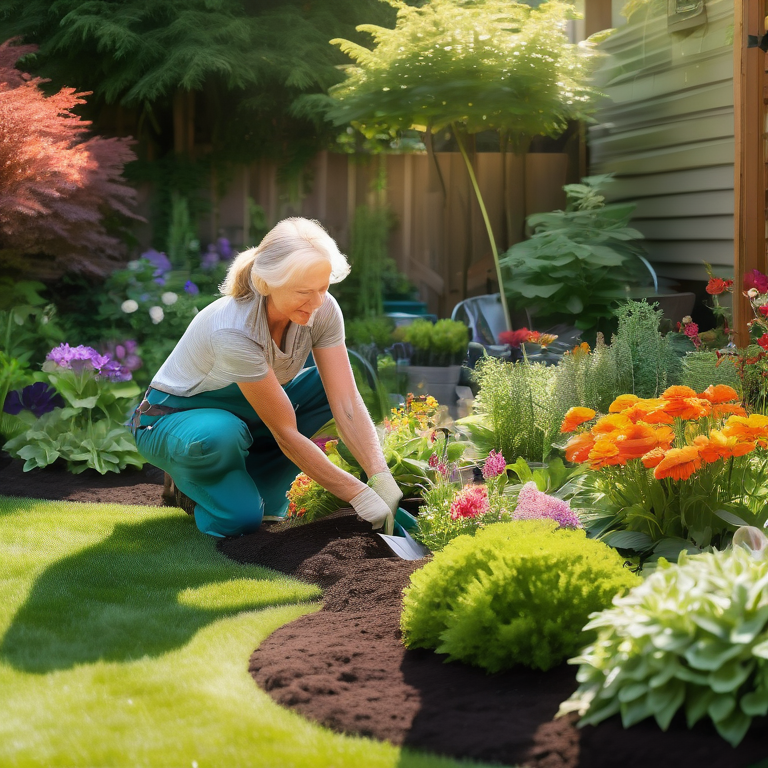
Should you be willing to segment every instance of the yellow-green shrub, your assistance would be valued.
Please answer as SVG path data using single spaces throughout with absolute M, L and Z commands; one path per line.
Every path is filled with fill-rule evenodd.
M 591 613 L 609 607 L 613 598 L 639 583 L 640 579 L 623 566 L 623 559 L 616 551 L 598 541 L 587 539 L 582 530 L 559 530 L 556 522 L 545 519 L 494 524 L 472 536 L 461 536 L 453 540 L 424 567 L 412 574 L 410 586 L 406 589 L 401 625 L 406 646 L 431 648 L 448 655 L 448 660 L 459 660 L 496 672 L 518 664 L 544 670 L 555 666 L 592 639 L 581 632 Z

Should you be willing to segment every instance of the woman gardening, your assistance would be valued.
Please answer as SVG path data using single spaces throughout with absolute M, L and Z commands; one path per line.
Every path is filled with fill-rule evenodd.
M 288 509 L 287 490 L 300 470 L 353 507 L 357 514 L 377 528 L 390 528 L 401 493 L 386 465 L 373 424 L 356 387 L 344 343 L 344 322 L 338 303 L 327 291 L 330 283 L 341 282 L 351 269 L 334 241 L 316 221 L 292 217 L 277 224 L 257 246 L 236 256 L 220 289 L 224 295 L 197 314 L 151 383 L 143 402 L 136 409 L 133 423 L 138 450 L 145 459 L 170 474 L 177 488 L 194 502 L 195 522 L 202 532 L 220 537 L 254 532 L 264 520 L 283 519 Z M 333 416 L 340 436 L 370 478 L 368 485 L 334 465 L 309 438 Z M 317 367 L 304 367 L 311 350 Z

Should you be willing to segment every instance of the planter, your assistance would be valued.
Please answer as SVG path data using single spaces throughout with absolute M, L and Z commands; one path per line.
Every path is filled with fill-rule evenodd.
M 445 367 L 429 366 L 403 366 L 408 376 L 408 383 L 409 391 L 416 395 L 430 395 L 436 398 L 440 405 L 453 406 L 457 400 L 456 388 L 459 382 L 461 365 L 454 365 Z

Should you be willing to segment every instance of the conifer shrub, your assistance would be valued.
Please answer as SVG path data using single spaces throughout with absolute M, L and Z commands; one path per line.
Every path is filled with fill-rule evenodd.
M 459 660 L 495 672 L 520 665 L 543 670 L 551 669 L 594 638 L 581 632 L 591 613 L 610 607 L 613 598 L 639 583 L 641 579 L 624 567 L 621 555 L 600 541 L 588 539 L 582 530 L 559 530 L 555 520 L 530 520 L 495 524 L 478 532 L 474 537 L 460 536 L 448 544 L 425 567 L 413 573 L 405 593 L 401 627 L 406 646 L 431 648 L 453 660 Z

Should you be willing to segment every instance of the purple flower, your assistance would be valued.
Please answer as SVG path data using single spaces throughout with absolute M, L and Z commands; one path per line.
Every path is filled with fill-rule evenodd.
M 575 512 L 573 512 L 567 502 L 539 491 L 535 483 L 531 481 L 523 486 L 518 497 L 518 503 L 513 515 L 513 520 L 548 519 L 554 520 L 563 528 L 581 528 L 582 524 Z
M 164 287 L 166 283 L 165 279 L 162 277 L 155 277 L 153 281 L 155 283 L 160 287 Z
M 199 294 L 199 288 L 195 283 L 188 279 L 184 286 L 184 290 L 190 295 L 195 295 Z
M 484 478 L 487 479 L 493 478 L 503 474 L 506 472 L 506 461 L 501 453 L 494 450 L 491 450 L 484 464 L 482 472 Z
M 37 382 L 20 390 L 9 392 L 3 406 L 3 411 L 12 415 L 17 415 L 23 410 L 30 411 L 38 418 L 56 408 L 65 406 L 63 398 L 45 382 Z
M 90 347 L 81 345 L 77 347 L 72 347 L 65 343 L 53 349 L 46 357 L 47 360 L 51 361 L 64 368 L 80 372 L 86 369 L 92 369 L 99 375 L 111 381 L 127 381 L 132 379 L 131 371 L 122 365 L 117 360 L 113 360 L 109 354 L 102 355 L 96 350 Z
M 141 254 L 141 258 L 145 259 L 152 263 L 156 268 L 155 276 L 159 277 L 171 270 L 172 266 L 168 258 L 165 253 L 159 252 L 151 248 L 149 250 Z
M 230 242 L 227 238 L 222 236 L 218 238 L 217 243 L 217 247 L 218 253 L 222 260 L 226 261 L 230 259 L 232 255 L 232 250 Z
M 206 253 L 201 260 L 201 269 L 208 271 L 213 269 L 219 262 L 219 255 L 214 244 L 210 244 Z

